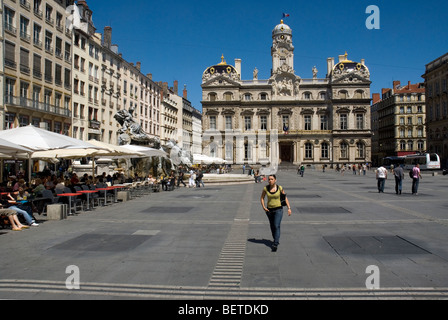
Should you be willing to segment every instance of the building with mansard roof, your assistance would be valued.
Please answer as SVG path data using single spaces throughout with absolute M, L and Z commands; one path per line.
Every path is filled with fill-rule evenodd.
M 325 77 L 318 77 L 318 70 L 310 65 L 314 77 L 307 79 L 297 75 L 294 69 L 294 50 L 292 29 L 282 22 L 273 29 L 271 50 L 272 62 L 271 78 L 259 80 L 257 68 L 253 73 L 253 79 L 247 80 L 241 79 L 241 59 L 235 59 L 235 65 L 228 64 L 223 56 L 220 63 L 206 68 L 202 76 L 203 138 L 203 153 L 228 160 L 230 163 L 259 165 L 276 163 L 296 165 L 331 165 L 349 163 L 365 163 L 371 161 L 370 94 L 370 72 L 363 59 L 358 62 L 349 60 L 347 54 L 341 55 L 336 63 L 334 58 L 327 58 L 327 73 Z

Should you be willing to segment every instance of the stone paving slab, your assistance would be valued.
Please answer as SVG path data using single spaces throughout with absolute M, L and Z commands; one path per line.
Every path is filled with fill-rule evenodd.
M 446 192 L 448 177 L 424 175 L 418 196 L 412 196 L 410 181 L 404 180 L 404 195 L 395 195 L 392 179 L 387 181 L 385 193 L 378 194 L 373 171 L 364 176 L 307 170 L 303 179 L 292 170 L 278 172 L 278 182 L 289 193 L 294 215 L 284 214 L 279 250 L 275 254 L 270 250 L 271 237 L 267 219 L 260 206 L 260 195 L 264 184 L 226 185 L 194 189 L 184 188 L 152 194 L 77 215 L 61 221 L 45 221 L 38 227 L 22 232 L 0 230 L 0 299 L 86 299 L 95 298 L 118 299 L 138 298 L 147 299 L 206 299 L 211 297 L 244 298 L 319 298 L 315 292 L 328 290 L 328 297 L 400 298 L 445 297 L 448 286 L 448 220 Z M 379 268 L 382 294 L 366 290 L 366 268 L 372 264 Z M 76 265 L 80 270 L 81 289 L 77 292 L 63 287 L 68 275 L 66 267 Z

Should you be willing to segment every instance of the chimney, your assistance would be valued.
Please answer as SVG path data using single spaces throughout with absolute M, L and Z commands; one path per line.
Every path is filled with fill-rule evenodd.
M 104 41 L 103 45 L 107 48 L 109 49 L 111 48 L 112 40 L 112 28 L 110 26 L 106 26 L 104 29 Z
M 332 71 L 334 67 L 334 58 L 327 58 L 327 77 L 330 77 Z
M 148 77 L 148 79 L 152 80 L 152 73 L 148 73 L 146 76 Z
M 400 87 L 401 83 L 400 81 L 393 81 L 393 90 L 395 90 L 398 88 L 396 87 Z
M 187 99 L 187 92 L 186 85 L 184 85 L 183 94 L 183 98 L 186 99 Z
M 381 100 L 380 94 L 378 93 L 373 93 L 372 96 L 372 104 L 376 104 L 377 102 Z
M 173 90 L 174 94 L 178 95 L 178 81 L 176 80 L 174 81 Z
M 136 65 L 137 68 L 140 72 L 141 68 L 141 62 L 137 62 Z
M 235 59 L 235 68 L 239 75 L 241 76 L 241 61 L 243 60 L 239 59 Z

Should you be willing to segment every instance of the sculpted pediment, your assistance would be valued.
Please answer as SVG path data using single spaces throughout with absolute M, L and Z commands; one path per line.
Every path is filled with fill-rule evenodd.
M 202 86 L 221 86 L 225 87 L 236 86 L 240 86 L 240 83 L 238 82 L 238 78 L 234 76 L 225 74 L 225 75 L 220 74 L 220 75 L 209 77 L 211 78 L 203 79 L 203 83 Z
M 345 73 L 338 76 L 339 75 L 334 75 L 332 83 L 335 84 L 369 84 L 370 80 L 368 76 L 366 77 L 357 72 L 352 72 L 348 73 Z

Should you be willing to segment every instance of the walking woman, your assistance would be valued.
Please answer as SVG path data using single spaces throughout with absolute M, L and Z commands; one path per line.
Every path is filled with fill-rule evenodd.
M 268 180 L 269 183 L 268 186 L 264 187 L 261 196 L 261 204 L 266 213 L 270 223 L 270 226 L 273 238 L 272 251 L 275 252 L 279 244 L 280 236 L 280 227 L 283 215 L 283 210 L 280 197 L 280 193 L 286 194 L 282 187 L 276 184 L 276 175 L 269 175 Z M 286 203 L 288 210 L 288 215 L 291 216 L 291 207 L 288 199 L 286 196 Z M 265 204 L 265 198 L 267 195 L 267 207 Z

